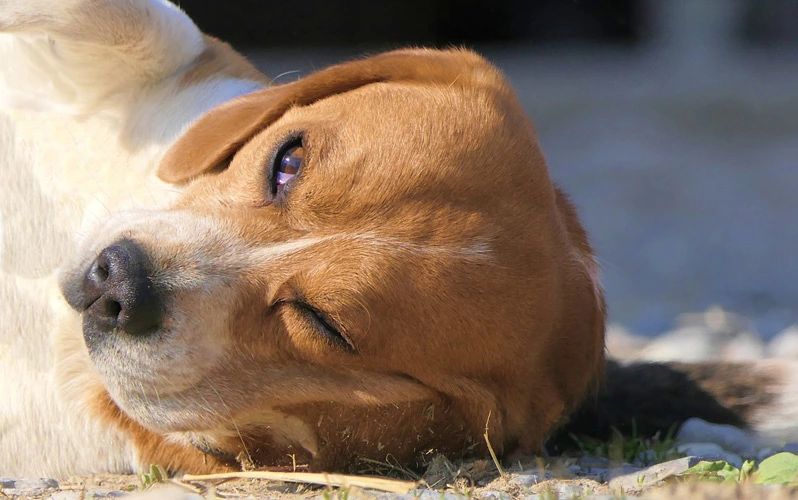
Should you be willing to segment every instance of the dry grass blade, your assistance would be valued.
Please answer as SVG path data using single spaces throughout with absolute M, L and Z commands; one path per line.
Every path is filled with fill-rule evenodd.
M 490 454 L 496 468 L 500 475 L 502 479 L 506 481 L 507 477 L 493 448 L 489 438 L 489 423 L 491 414 L 489 411 L 488 417 L 486 423 L 484 437 L 486 443 Z
M 365 488 L 392 493 L 402 494 L 407 493 L 418 486 L 417 482 L 395 480 L 391 479 L 337 474 L 289 472 L 255 471 L 213 474 L 201 475 L 184 475 L 181 479 L 185 481 L 198 481 L 224 479 L 262 479 L 295 483 L 312 484 L 344 488 L 353 487 Z

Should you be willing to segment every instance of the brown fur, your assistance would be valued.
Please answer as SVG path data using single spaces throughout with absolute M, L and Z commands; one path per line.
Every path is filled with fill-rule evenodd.
M 752 422 L 756 413 L 770 407 L 779 394 L 784 393 L 783 382 L 787 377 L 779 365 L 758 364 L 748 363 L 711 362 L 699 364 L 675 363 L 668 364 L 674 369 L 685 374 L 703 390 L 710 394 L 725 408 L 740 416 L 746 422 Z
M 192 448 L 170 442 L 163 436 L 146 429 L 124 414 L 110 398 L 107 392 L 100 386 L 88 391 L 91 395 L 86 397 L 91 403 L 89 410 L 94 416 L 125 432 L 137 451 L 139 461 L 142 465 L 151 464 L 156 464 L 168 470 L 176 470 L 198 474 L 236 470 L 234 461 L 226 461 Z
M 539 451 L 546 433 L 593 387 L 603 368 L 604 304 L 590 247 L 572 205 L 553 185 L 530 122 L 500 72 L 469 51 L 406 50 L 336 66 L 300 80 L 247 95 L 212 110 L 180 138 L 164 159 L 159 175 L 168 182 L 193 181 L 174 208 L 175 217 L 211 221 L 220 233 L 243 243 L 236 256 L 221 246 L 204 248 L 220 272 L 240 255 L 309 239 L 320 240 L 285 257 L 245 266 L 212 302 L 185 293 L 171 305 L 204 318 L 230 311 L 230 320 L 211 335 L 225 360 L 202 373 L 211 389 L 195 386 L 182 396 L 188 401 L 203 399 L 221 416 L 212 426 L 187 407 L 177 418 L 181 428 L 147 431 L 98 395 L 98 411 L 132 433 L 141 454 L 179 471 L 223 467 L 243 454 L 257 466 L 285 465 L 290 453 L 318 469 L 350 468 L 355 457 L 419 464 L 435 449 L 454 455 L 486 455 L 483 433 L 488 425 L 492 444 L 501 453 Z M 147 251 L 157 271 L 179 268 L 201 239 L 160 238 L 159 232 L 177 232 L 152 223 L 125 232 Z M 293 133 L 302 133 L 306 151 L 305 167 L 282 198 L 273 201 L 268 191 L 267 168 L 276 147 Z M 316 306 L 335 322 L 354 347 L 348 351 L 326 342 L 293 304 L 298 300 Z M 199 447 L 220 460 L 206 459 L 194 448 L 168 444 L 156 435 L 177 431 L 201 434 Z

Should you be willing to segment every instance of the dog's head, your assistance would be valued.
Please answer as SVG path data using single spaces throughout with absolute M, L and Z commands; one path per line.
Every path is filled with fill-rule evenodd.
M 148 430 L 189 443 L 224 460 L 243 456 L 259 465 L 274 465 L 297 453 L 317 467 L 338 467 L 353 456 L 410 461 L 431 450 L 460 454 L 483 453 L 486 423 L 494 448 L 534 450 L 565 411 L 577 402 L 602 369 L 604 307 L 590 249 L 572 207 L 551 182 L 531 124 L 499 71 L 468 51 L 398 51 L 330 68 L 300 80 L 247 95 L 214 109 L 190 128 L 167 154 L 158 173 L 164 181 L 188 184 L 180 200 L 167 210 L 120 213 L 109 217 L 62 276 L 66 300 L 83 314 L 84 339 L 107 392 L 123 414 Z

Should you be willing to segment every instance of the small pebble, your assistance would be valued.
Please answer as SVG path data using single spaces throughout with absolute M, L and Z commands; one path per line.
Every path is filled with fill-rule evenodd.
M 115 490 L 99 489 L 93 489 L 95 490 L 90 490 L 85 493 L 84 498 L 89 499 L 100 499 L 119 498 L 124 496 L 128 496 L 128 494 L 120 491 Z
M 419 500 L 463 500 L 463 496 L 456 493 L 446 492 L 442 492 L 434 490 L 423 490 L 418 494 L 414 494 L 420 490 L 416 490 L 413 492 L 411 492 L 411 498 Z
M 50 496 L 48 500 L 80 500 L 85 497 L 82 492 L 74 491 L 61 491 L 54 494 Z
M 59 484 L 56 480 L 44 478 L 38 479 L 14 479 L 0 478 L 0 490 L 5 495 L 11 497 L 17 496 L 21 497 L 42 495 L 47 490 L 59 488 Z
M 560 498 L 584 498 L 592 493 L 593 488 L 592 487 L 579 484 L 563 484 L 558 486 L 556 490 Z
M 579 458 L 578 463 L 583 469 L 587 469 L 588 471 L 591 469 L 607 469 L 610 467 L 611 463 L 609 459 L 605 457 L 586 457 L 588 456 Z
M 511 500 L 511 496 L 504 492 L 498 491 L 484 491 L 479 494 L 479 498 L 486 500 Z
M 512 474 L 507 480 L 509 484 L 512 484 L 527 488 L 531 487 L 540 482 L 539 474 L 532 472 L 525 472 L 523 473 Z

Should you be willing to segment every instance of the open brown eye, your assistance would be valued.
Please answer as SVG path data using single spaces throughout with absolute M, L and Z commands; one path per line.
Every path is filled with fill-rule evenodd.
M 274 170 L 274 190 L 275 194 L 281 192 L 284 188 L 287 182 L 299 173 L 301 168 L 304 154 L 304 149 L 301 140 L 296 140 L 289 144 L 277 155 Z

